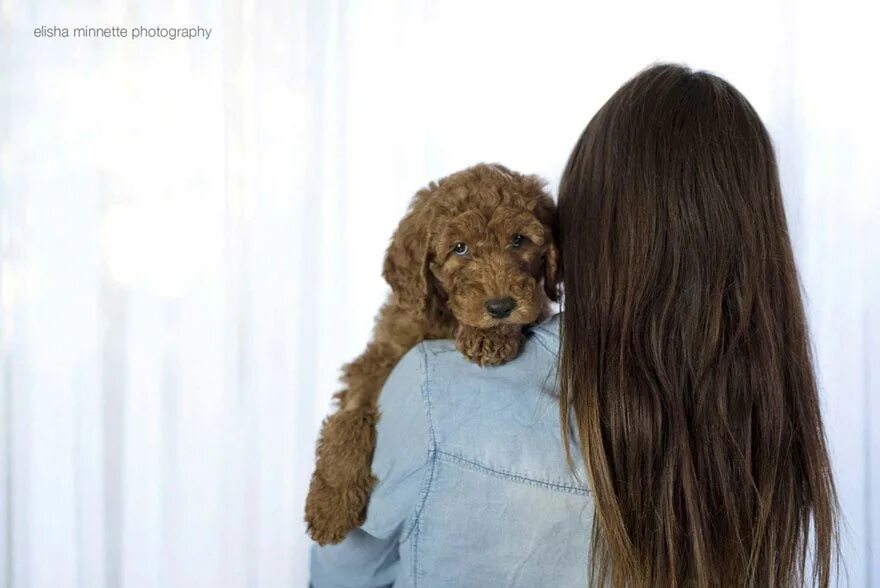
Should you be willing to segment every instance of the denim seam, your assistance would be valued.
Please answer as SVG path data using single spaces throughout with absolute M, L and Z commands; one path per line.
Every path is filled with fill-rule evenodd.
M 431 350 L 431 354 L 436 356 L 445 354 L 458 353 L 458 350 L 454 348 L 450 348 L 452 349 L 433 349 Z
M 410 521 L 408 527 L 398 543 L 405 543 L 412 535 L 412 566 L 414 587 L 418 585 L 418 547 L 421 522 L 420 516 L 425 506 L 434 477 L 436 466 L 436 440 L 429 393 L 430 384 L 427 353 L 423 345 L 419 345 L 418 348 L 422 357 L 423 367 L 422 366 L 423 378 L 421 392 L 425 407 L 429 438 L 429 446 L 426 456 L 425 466 L 426 470 L 422 488 L 415 508 L 410 516 Z
M 458 455 L 439 450 L 435 452 L 454 464 L 464 468 L 495 477 L 516 482 L 578 495 L 590 495 L 589 489 L 566 485 L 543 480 L 539 480 L 516 474 L 491 468 L 477 462 L 470 460 Z

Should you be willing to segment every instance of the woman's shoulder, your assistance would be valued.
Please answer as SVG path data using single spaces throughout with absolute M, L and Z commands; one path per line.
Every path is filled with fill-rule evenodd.
M 498 366 L 481 366 L 469 360 L 456 349 L 455 342 L 451 340 L 435 340 L 422 342 L 410 353 L 420 355 L 420 362 L 424 380 L 423 391 L 433 416 L 438 419 L 449 412 L 460 413 L 478 409 L 481 413 L 504 406 L 510 408 L 513 404 L 529 406 L 542 397 L 555 403 L 556 393 L 556 375 L 558 343 L 558 314 L 549 319 L 526 330 L 520 351 L 513 360 Z
M 547 395 L 554 399 L 556 395 L 556 369 L 558 358 L 559 336 L 559 320 L 557 314 L 541 323 L 528 328 L 524 333 L 524 339 L 518 355 L 512 360 L 500 366 L 480 366 L 469 360 L 457 350 L 454 340 L 431 340 L 420 343 L 403 359 L 412 365 L 418 364 L 424 382 L 422 388 L 432 416 L 438 418 L 450 412 L 458 413 L 462 411 L 477 409 L 483 410 L 504 405 L 510 407 L 512 401 L 528 406 L 534 399 Z
M 380 398 L 380 405 L 397 410 L 397 405 L 408 405 L 409 413 L 424 410 L 432 421 L 439 419 L 448 420 L 459 413 L 477 409 L 484 411 L 502 406 L 510 408 L 513 402 L 528 406 L 538 399 L 556 403 L 556 370 L 559 339 L 559 315 L 555 315 L 544 321 L 525 330 L 523 344 L 517 357 L 503 365 L 482 367 L 470 361 L 458 351 L 453 340 L 430 340 L 421 342 L 408 351 L 394 368 Z M 420 395 L 420 402 L 413 401 Z
M 453 340 L 424 341 L 411 351 L 404 360 L 420 372 L 420 387 L 432 447 L 438 458 L 466 468 L 520 479 L 554 488 L 582 492 L 584 488 L 573 481 L 565 461 L 559 422 L 557 367 L 559 339 L 559 315 L 554 316 L 527 330 L 520 352 L 515 359 L 501 366 L 481 367 L 469 361 L 457 351 Z

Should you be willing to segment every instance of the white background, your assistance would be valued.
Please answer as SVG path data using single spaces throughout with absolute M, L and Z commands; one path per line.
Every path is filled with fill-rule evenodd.
M 724 75 L 750 98 L 771 131 L 778 150 L 792 235 L 804 284 L 836 477 L 847 525 L 843 550 L 852 587 L 880 584 L 880 435 L 880 246 L 880 128 L 876 15 L 857 2 L 464 2 L 317 0 L 40 1 L 0 0 L 0 587 L 303 587 L 307 573 L 307 546 L 301 516 L 318 423 L 328 409 L 339 365 L 361 350 L 386 289 L 380 277 L 382 251 L 410 196 L 427 181 L 479 161 L 495 161 L 557 181 L 569 151 L 591 115 L 626 78 L 659 59 L 681 62 Z M 40 26 L 211 26 L 209 41 L 34 39 L 33 28 Z

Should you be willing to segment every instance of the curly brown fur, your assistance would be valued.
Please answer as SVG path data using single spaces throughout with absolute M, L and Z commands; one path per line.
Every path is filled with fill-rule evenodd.
M 364 521 L 369 495 L 375 483 L 371 468 L 378 416 L 378 396 L 388 375 L 402 356 L 417 343 L 425 339 L 455 338 L 457 348 L 470 360 L 480 365 L 497 365 L 513 359 L 519 351 L 523 327 L 546 317 L 550 301 L 558 298 L 560 263 L 554 239 L 555 205 L 537 176 L 522 175 L 497 164 L 480 164 L 451 175 L 418 192 L 392 238 L 382 272 L 393 292 L 379 312 L 372 339 L 363 354 L 342 369 L 345 388 L 335 396 L 340 409 L 324 421 L 317 446 L 316 465 L 306 503 L 305 516 L 310 536 L 320 544 L 337 543 Z

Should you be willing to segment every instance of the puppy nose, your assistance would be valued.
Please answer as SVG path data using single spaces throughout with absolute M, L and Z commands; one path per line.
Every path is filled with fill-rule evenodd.
M 491 317 L 499 319 L 509 316 L 516 305 L 516 303 L 514 299 L 510 297 L 505 297 L 503 298 L 496 298 L 488 300 L 485 305 L 486 310 Z

